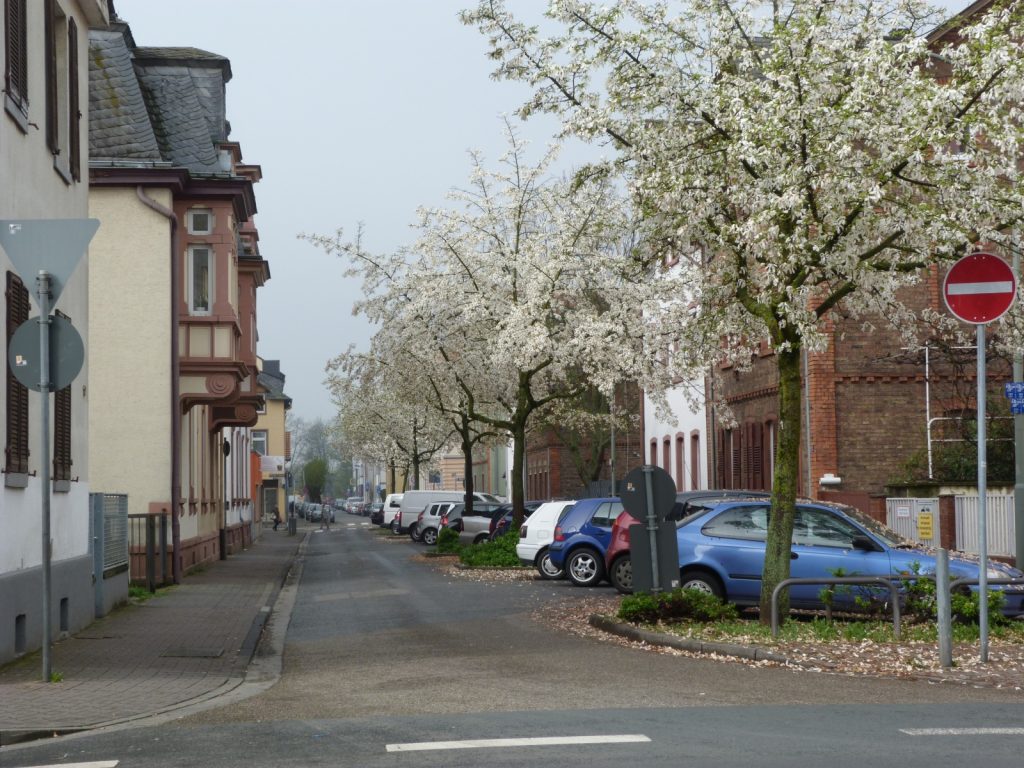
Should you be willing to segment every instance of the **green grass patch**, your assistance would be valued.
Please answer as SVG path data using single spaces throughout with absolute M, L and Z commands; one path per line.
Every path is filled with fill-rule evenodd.
M 154 597 L 165 594 L 174 589 L 176 585 L 171 585 L 157 588 L 156 593 L 151 593 L 146 587 L 135 584 L 129 584 L 129 602 L 135 604 L 144 602 Z
M 845 614 L 829 619 L 821 615 L 794 615 L 781 622 L 777 639 L 772 638 L 770 625 L 762 624 L 757 618 L 747 619 L 740 617 L 734 606 L 719 603 L 712 596 L 690 590 L 656 595 L 640 594 L 623 597 L 618 614 L 620 619 L 676 636 L 713 641 L 767 645 L 775 643 L 896 643 L 891 618 L 855 617 Z M 938 644 L 938 629 L 933 621 L 901 622 L 901 642 Z M 1024 620 L 1008 620 L 990 625 L 989 637 L 1024 646 Z M 979 640 L 980 628 L 974 623 L 953 623 L 953 643 L 973 643 Z
M 442 528 L 439 532 L 436 547 L 437 554 L 442 555 L 455 555 L 460 553 L 462 549 L 458 533 L 450 528 Z
M 521 566 L 516 550 L 516 546 L 519 538 L 518 531 L 510 531 L 494 541 L 487 541 L 464 548 L 459 553 L 461 562 L 466 566 L 517 568 Z

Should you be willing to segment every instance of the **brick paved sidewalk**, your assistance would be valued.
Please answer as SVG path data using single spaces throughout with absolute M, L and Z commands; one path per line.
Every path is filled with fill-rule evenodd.
M 0 746 L 32 732 L 78 730 L 160 712 L 186 702 L 218 695 L 240 684 L 272 605 L 304 536 L 301 527 L 298 536 L 288 536 L 283 528 L 276 533 L 267 526 L 256 544 L 224 561 L 207 564 L 202 572 L 186 577 L 182 585 L 165 590 L 149 600 L 118 609 L 70 638 L 53 645 L 52 670 L 63 677 L 60 683 L 41 683 L 41 655 L 36 652 L 0 670 Z

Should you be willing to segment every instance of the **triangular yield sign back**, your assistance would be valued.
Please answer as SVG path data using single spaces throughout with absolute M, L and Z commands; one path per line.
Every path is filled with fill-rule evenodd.
M 27 286 L 31 284 L 38 272 L 44 270 L 50 274 L 51 306 L 56 304 L 68 279 L 86 250 L 100 223 L 97 219 L 27 219 L 23 220 L 0 220 L 0 245 Z M 29 293 L 35 298 L 35 292 L 30 289 Z

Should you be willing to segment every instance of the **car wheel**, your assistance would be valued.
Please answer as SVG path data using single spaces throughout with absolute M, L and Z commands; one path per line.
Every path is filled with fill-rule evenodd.
M 604 568 L 600 557 L 593 549 L 583 548 L 575 551 L 568 559 L 565 570 L 571 580 L 575 585 L 588 587 L 597 585 L 602 579 L 604 575 Z
M 400 525 L 396 518 L 390 523 L 391 532 L 397 536 L 400 532 Z
M 479 544 L 485 542 L 489 540 L 489 534 L 485 533 L 481 533 L 474 539 L 473 544 Z
M 721 583 L 717 577 L 712 574 L 705 571 L 685 571 L 681 573 L 680 589 L 692 589 L 704 592 L 713 595 L 721 600 L 725 600 L 725 592 Z
M 414 523 L 409 529 L 408 532 L 411 539 L 415 542 L 420 542 L 422 539 L 422 535 L 418 528 L 418 524 Z
M 421 538 L 424 544 L 431 546 L 437 544 L 438 531 L 434 528 L 427 528 L 422 532 Z
M 537 556 L 535 565 L 541 577 L 547 580 L 555 580 L 563 578 L 565 574 L 564 569 L 558 567 L 551 560 L 549 551 L 546 549 Z
M 628 554 L 618 557 L 612 565 L 609 574 L 609 580 L 618 592 L 622 594 L 632 594 L 633 590 L 631 558 Z

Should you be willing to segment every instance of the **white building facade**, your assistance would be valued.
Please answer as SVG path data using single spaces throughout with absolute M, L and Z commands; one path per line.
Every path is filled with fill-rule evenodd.
M 42 455 L 41 395 L 22 386 L 7 368 L 0 390 L 0 434 L 4 438 L 3 482 L 0 486 L 0 656 L 0 664 L 42 646 L 42 505 L 44 492 L 50 492 L 51 570 L 50 622 L 54 637 L 85 627 L 95 616 L 89 534 L 88 397 L 88 258 L 84 255 L 69 279 L 53 309 L 67 317 L 84 340 L 86 363 L 68 387 L 49 396 L 52 456 Z M 0 128 L 0 220 L 88 219 L 88 28 L 107 24 L 107 4 L 102 0 L 5 0 L 0 32 L 5 77 Z M 7 341 L 22 322 L 39 314 L 34 275 L 21 275 L 0 248 L 0 268 L 4 283 L 2 305 Z M 52 461 L 50 488 L 42 488 L 40 469 Z

